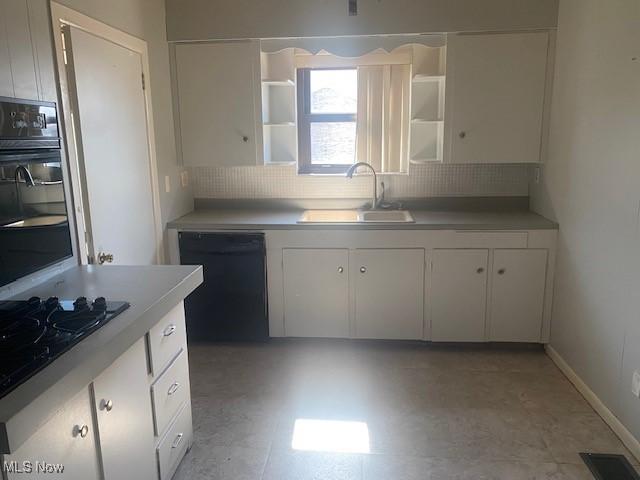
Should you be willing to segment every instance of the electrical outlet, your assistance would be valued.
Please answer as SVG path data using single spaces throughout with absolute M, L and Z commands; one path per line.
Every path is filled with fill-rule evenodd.
M 180 175 L 181 179 L 181 184 L 183 188 L 188 186 L 189 182 L 189 180 L 188 171 L 184 170 L 186 171 L 182 171 Z
M 634 371 L 632 379 L 632 392 L 635 396 L 640 398 L 640 372 L 638 371 Z
M 166 193 L 170 193 L 171 189 L 171 185 L 170 176 L 166 175 L 168 176 L 165 176 L 165 191 Z

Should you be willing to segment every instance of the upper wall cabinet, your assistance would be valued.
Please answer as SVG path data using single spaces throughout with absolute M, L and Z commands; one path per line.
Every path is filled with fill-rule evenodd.
M 46 0 L 0 0 L 0 96 L 15 97 L 22 99 L 56 101 L 56 85 L 54 72 L 52 42 L 48 9 Z
M 447 135 L 450 152 L 447 161 L 451 163 L 535 163 L 540 161 L 540 155 L 549 37 L 547 32 L 525 33 L 461 35 L 450 35 L 448 42 L 446 108 Z
M 175 78 L 179 109 L 179 130 L 183 163 L 188 166 L 252 166 L 257 164 L 258 148 L 262 148 L 259 122 L 260 114 L 259 88 L 260 82 L 259 42 L 248 41 L 244 42 L 226 42 L 181 44 L 175 45 Z

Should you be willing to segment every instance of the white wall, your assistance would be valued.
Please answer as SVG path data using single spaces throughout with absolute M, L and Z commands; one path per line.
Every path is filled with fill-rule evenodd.
M 547 28 L 556 26 L 558 0 L 358 0 L 358 16 L 348 16 L 347 0 L 166 0 L 167 12 L 167 28 L 169 41 L 214 39 L 349 35 L 403 33 L 443 32 Z
M 532 209 L 559 222 L 560 228 L 552 323 L 551 344 L 600 398 L 623 422 L 636 437 L 640 439 L 640 400 L 630 393 L 632 371 L 640 368 L 640 286 L 638 218 L 640 203 L 640 50 L 640 2 L 636 0 L 561 0 L 558 23 L 557 51 L 550 131 L 549 158 L 543 172 L 541 185 L 532 185 Z
M 177 162 L 173 118 L 168 47 L 166 36 L 166 24 L 164 0 L 57 0 L 58 2 L 95 19 L 147 41 L 149 54 L 151 99 L 153 107 L 161 209 L 163 224 L 192 210 L 193 200 L 191 189 L 180 187 L 180 173 L 182 169 Z M 165 175 L 170 176 L 171 192 L 165 193 Z

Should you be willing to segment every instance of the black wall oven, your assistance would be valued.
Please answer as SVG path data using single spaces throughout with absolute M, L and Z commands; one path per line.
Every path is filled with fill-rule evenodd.
M 11 99 L 0 96 L 0 287 L 71 256 L 72 252 L 71 236 L 65 199 L 59 133 L 55 103 Z

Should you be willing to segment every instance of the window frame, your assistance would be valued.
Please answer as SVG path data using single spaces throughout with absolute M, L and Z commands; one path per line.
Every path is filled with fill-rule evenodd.
M 311 113 L 310 96 L 310 71 L 325 70 L 357 70 L 357 67 L 349 66 L 342 67 L 326 67 L 298 68 L 296 73 L 297 77 L 297 110 L 298 116 L 297 120 L 298 140 L 298 173 L 303 174 L 345 174 L 352 165 L 357 162 L 357 152 L 352 164 L 313 164 L 311 157 L 311 140 L 310 136 L 311 123 L 353 122 L 357 126 L 357 113 L 327 114 Z

